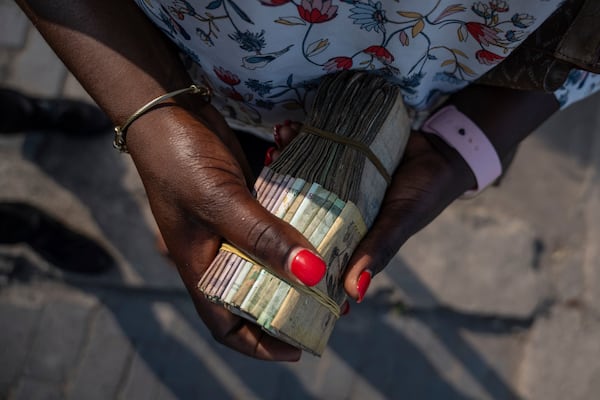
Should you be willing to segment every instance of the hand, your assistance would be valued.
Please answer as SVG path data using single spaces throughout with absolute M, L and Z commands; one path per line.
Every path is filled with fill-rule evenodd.
M 148 113 L 130 127 L 127 144 L 146 189 L 151 207 L 168 249 L 193 300 L 198 313 L 217 341 L 249 356 L 269 360 L 297 360 L 301 354 L 299 350 L 264 333 L 260 327 L 230 313 L 221 306 L 209 302 L 196 288 L 201 276 L 217 254 L 222 238 L 274 269 L 283 277 L 311 285 L 316 284 L 325 274 L 325 264 L 321 259 L 302 250 L 316 251 L 298 231 L 266 211 L 253 197 L 248 187 L 249 180 L 242 172 L 246 163 L 233 134 L 215 110 L 208 106 L 202 111 L 203 118 L 210 130 L 190 113 L 178 106 L 171 105 Z
M 374 223 L 353 254 L 346 271 L 344 285 L 348 295 L 360 302 L 364 296 L 372 277 L 383 269 L 408 238 L 428 224 L 455 199 L 467 190 L 475 187 L 475 178 L 460 155 L 436 137 L 426 137 L 418 132 L 412 132 L 407 144 L 403 158 L 394 174 L 392 183 L 385 195 L 377 218 Z M 274 160 L 280 156 L 280 148 L 285 147 L 299 132 L 301 123 L 288 123 L 277 128 L 275 135 L 279 148 L 271 154 Z
M 377 218 L 369 231 L 355 251 L 347 268 L 344 285 L 349 296 L 361 302 L 373 276 L 384 268 L 399 249 L 410 237 L 428 224 L 457 197 L 476 186 L 475 178 L 466 163 L 458 153 L 435 136 L 412 132 L 403 159 L 394 174 L 392 183 L 385 196 Z M 482 129 L 498 153 L 505 171 L 520 142 L 558 109 L 559 105 L 553 94 L 533 91 L 528 92 L 498 87 L 491 87 L 473 84 L 451 96 L 447 103 L 452 103 Z M 299 123 L 281 129 L 281 138 L 284 146 L 299 128 Z
M 466 191 L 476 186 L 475 178 L 466 163 L 455 150 L 451 148 L 436 137 L 418 132 L 411 132 L 402 161 L 394 173 L 392 182 L 385 195 L 378 215 L 372 227 L 356 249 L 348 265 L 344 283 L 347 294 L 358 302 L 362 302 L 372 277 L 384 269 L 400 248 L 409 238 L 427 225 L 436 217 L 452 202 Z
M 223 238 L 289 279 L 297 279 L 308 284 L 315 284 L 325 273 L 325 263 L 312 253 L 313 249 L 305 238 L 293 228 L 273 216 L 255 201 L 247 187 L 252 181 L 239 145 L 223 119 L 214 108 L 179 96 L 160 105 L 136 121 L 128 130 L 127 145 L 146 189 L 151 207 L 167 246 L 200 315 L 215 338 L 226 345 L 247 355 L 267 360 L 297 360 L 301 351 L 265 335 L 258 327 L 234 316 L 221 307 L 209 303 L 195 286 L 214 257 Z M 83 2 L 49 2 L 34 0 L 18 0 L 19 4 L 29 16 L 54 50 L 87 91 L 116 125 L 121 124 L 145 103 L 168 92 L 187 87 L 192 83 L 175 47 L 152 23 L 134 3 L 115 0 L 91 0 Z

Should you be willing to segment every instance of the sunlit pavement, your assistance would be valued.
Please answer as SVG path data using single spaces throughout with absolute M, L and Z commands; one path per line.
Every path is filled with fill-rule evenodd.
M 473 200 L 458 201 L 404 246 L 385 273 L 375 279 L 365 301 L 339 321 L 327 350 L 321 359 L 306 355 L 296 364 L 260 362 L 245 358 L 217 344 L 197 316 L 173 266 L 155 249 L 155 229 L 139 178 L 130 159 L 113 150 L 111 132 L 98 136 L 68 136 L 58 133 L 32 132 L 0 136 L 0 202 L 15 201 L 29 203 L 101 245 L 115 261 L 117 267 L 96 277 L 64 272 L 25 245 L 0 245 L 0 398 L 19 399 L 171 399 L 259 398 L 264 399 L 593 399 L 600 393 L 600 120 L 600 97 L 596 96 L 569 108 L 549 121 L 521 146 L 515 161 L 499 188 L 492 188 Z M 91 101 L 12 1 L 0 0 L 0 83 L 38 96 L 64 96 Z

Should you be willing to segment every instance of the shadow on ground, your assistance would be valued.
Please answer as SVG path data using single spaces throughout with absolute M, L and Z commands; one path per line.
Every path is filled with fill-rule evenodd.
M 97 298 L 109 310 L 139 357 L 162 384 L 177 398 L 205 396 L 220 398 L 234 395 L 225 378 L 215 368 L 216 363 L 225 367 L 226 373 L 240 381 L 259 398 L 277 398 L 284 392 L 287 398 L 309 399 L 317 396 L 306 377 L 314 376 L 313 372 L 299 372 L 305 364 L 293 365 L 259 362 L 238 355 L 216 344 L 195 314 L 181 287 L 148 290 L 130 287 L 118 270 L 114 271 L 99 285 L 94 278 L 75 279 L 73 285 Z M 399 305 L 387 303 L 384 296 L 376 297 L 355 310 L 350 317 L 339 322 L 329 348 L 344 365 L 385 398 L 407 397 L 458 399 L 470 398 L 448 371 L 440 371 L 440 364 L 427 354 L 427 340 L 420 342 L 406 332 L 402 325 L 418 325 L 419 329 L 433 333 L 434 339 L 444 347 L 460 365 L 463 374 L 491 398 L 518 398 L 512 388 L 460 334 L 464 329 L 494 335 L 511 334 L 516 326 L 527 325 L 529 321 L 511 321 L 505 326 L 492 318 L 488 319 L 441 311 L 410 312 L 401 316 L 394 313 Z M 145 221 L 139 202 L 123 184 L 126 168 L 122 155 L 112 151 L 108 137 L 91 138 L 84 140 L 55 135 L 26 146 L 28 157 L 61 186 L 67 189 L 87 207 L 106 238 L 136 271 L 148 285 L 167 276 L 171 278 L 175 273 L 154 249 L 154 232 Z M 194 333 L 172 330 L 158 317 L 157 304 L 167 305 Z M 338 376 L 335 365 L 325 371 L 333 378 Z M 193 340 L 208 343 L 208 347 L 197 348 Z M 428 291 L 424 284 L 420 284 L 418 291 Z M 408 268 L 401 268 L 400 273 L 410 273 Z M 353 329 L 359 325 L 368 329 Z M 354 382 L 346 382 L 350 389 Z M 419 283 L 415 276 L 411 281 Z

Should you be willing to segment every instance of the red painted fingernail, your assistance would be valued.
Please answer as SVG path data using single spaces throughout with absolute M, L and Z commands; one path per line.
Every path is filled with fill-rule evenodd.
M 359 303 L 363 300 L 367 290 L 371 282 L 372 275 L 372 271 L 368 270 L 364 270 L 360 275 L 357 282 L 357 286 L 358 296 L 357 303 Z
M 322 259 L 308 250 L 304 249 L 297 253 L 291 263 L 290 269 L 291 273 L 297 277 L 301 282 L 308 286 L 314 286 L 323 278 L 326 272 L 326 264 Z
M 283 124 L 284 126 L 289 127 L 291 125 L 292 121 L 290 120 L 285 120 Z
M 277 148 L 281 148 L 281 141 L 280 130 L 282 127 L 282 125 L 280 124 L 276 124 L 273 129 L 274 140 L 277 147 Z
M 277 149 L 274 147 L 270 147 L 267 151 L 265 157 L 264 164 L 265 166 L 269 166 L 272 162 L 272 156 L 273 152 Z
M 340 314 L 341 316 L 345 316 L 345 315 L 349 314 L 350 310 L 350 305 L 348 301 L 346 300 L 342 305 L 340 309 Z

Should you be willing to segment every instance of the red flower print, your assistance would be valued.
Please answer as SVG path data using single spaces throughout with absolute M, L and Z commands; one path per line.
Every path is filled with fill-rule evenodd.
M 476 40 L 480 43 L 485 46 L 492 45 L 496 45 L 499 41 L 498 34 L 496 30 L 486 25 L 480 23 L 474 22 L 467 22 L 465 25 L 467 30 L 473 37 Z
M 487 50 L 481 50 L 477 51 L 475 55 L 479 63 L 487 65 L 494 65 L 498 63 L 505 58 L 501 56 Z
M 332 0 L 302 0 L 301 4 L 297 6 L 298 11 L 301 18 L 310 23 L 320 23 L 328 21 L 334 18 L 337 14 L 338 6 L 332 6 Z
M 292 0 L 260 0 L 261 4 L 268 6 L 278 6 L 283 5 L 290 2 Z
M 394 57 L 384 46 L 373 45 L 363 50 L 364 53 L 371 55 L 378 59 L 381 63 L 388 64 L 394 61 Z
M 349 57 L 345 57 L 336 57 L 332 58 L 326 62 L 324 66 L 324 70 L 328 72 L 333 72 L 342 70 L 346 70 L 351 68 L 353 64 L 353 59 Z
M 490 8 L 495 11 L 500 12 L 505 12 L 509 10 L 509 8 L 505 0 L 494 0 L 489 2 Z
M 229 85 L 234 86 L 240 83 L 241 82 L 238 76 L 230 72 L 231 71 L 226 70 L 221 67 L 214 67 L 213 69 L 215 73 L 221 81 L 222 81 Z

